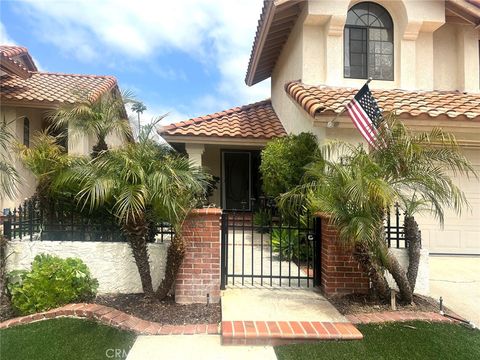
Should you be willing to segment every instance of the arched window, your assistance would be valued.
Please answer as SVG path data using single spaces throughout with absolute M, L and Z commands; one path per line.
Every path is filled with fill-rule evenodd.
M 365 79 L 369 77 L 379 80 L 393 80 L 394 76 L 393 22 L 391 17 L 385 8 L 375 3 L 369 2 L 363 2 L 355 5 L 348 11 L 346 23 L 344 31 L 344 76 L 347 78 Z
M 23 144 L 28 147 L 29 147 L 30 131 L 30 123 L 28 118 L 26 117 L 24 117 L 23 130 Z

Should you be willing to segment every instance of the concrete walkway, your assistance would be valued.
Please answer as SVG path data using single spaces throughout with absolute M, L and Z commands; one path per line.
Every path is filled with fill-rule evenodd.
M 347 322 L 346 318 L 338 312 L 328 300 L 317 291 L 312 289 L 298 288 L 271 288 L 265 287 L 260 289 L 244 288 L 233 288 L 225 290 L 222 295 L 222 321 L 246 321 L 308 321 L 331 322 Z
M 292 261 L 281 257 L 278 253 L 274 252 L 270 244 L 270 234 L 262 234 L 246 230 L 242 231 L 237 229 L 236 231 L 230 230 L 228 237 L 228 259 L 227 264 L 228 270 L 228 274 L 245 275 L 245 279 L 229 277 L 227 286 L 267 286 L 278 287 L 282 286 L 305 287 L 313 287 L 312 280 L 300 279 L 308 275 Z M 288 276 L 292 279 L 285 278 L 280 280 L 280 276 Z M 270 275 L 279 277 L 270 279 Z M 263 276 L 266 278 L 259 278 Z
M 218 335 L 183 335 L 181 336 L 139 336 L 129 353 L 127 360 L 219 360 L 277 360 L 276 356 L 272 346 L 221 346 L 221 337 Z
M 430 256 L 430 296 L 438 300 L 441 295 L 445 305 L 461 316 L 468 320 L 473 322 L 476 326 L 480 326 L 480 257 L 446 256 Z

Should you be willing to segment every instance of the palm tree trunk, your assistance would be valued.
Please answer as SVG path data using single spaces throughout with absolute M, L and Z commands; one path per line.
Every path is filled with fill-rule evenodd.
M 7 240 L 1 233 L 0 236 L 0 304 L 1 304 L 5 295 L 6 283 L 6 274 L 7 252 Z
M 407 277 L 413 294 L 415 288 L 418 272 L 420 260 L 421 240 L 421 233 L 419 229 L 418 225 L 413 216 L 406 216 L 404 222 L 405 240 L 408 245 L 409 264 L 408 266 Z
M 186 247 L 183 238 L 179 232 L 176 232 L 175 236 L 172 237 L 171 243 L 167 251 L 167 260 L 166 265 L 165 276 L 156 292 L 156 295 L 159 300 L 165 299 L 168 295 L 172 288 L 185 255 Z
M 405 271 L 400 264 L 394 255 L 388 252 L 385 266 L 390 273 L 394 279 L 399 289 L 400 294 L 400 298 L 406 303 L 410 304 L 413 300 L 413 293 L 411 288 Z
M 146 237 L 148 231 L 148 227 L 144 217 L 138 217 L 123 224 L 123 230 L 127 235 L 139 273 L 144 294 L 148 297 L 153 298 L 154 294 L 150 269 L 148 251 Z
M 108 146 L 105 140 L 106 139 L 102 137 L 98 137 L 97 142 L 93 147 L 92 152 L 92 157 L 95 158 L 103 151 L 107 151 L 108 150 Z
M 362 244 L 357 244 L 354 250 L 353 255 L 355 259 L 360 265 L 363 271 L 368 275 L 372 285 L 373 296 L 385 301 L 389 299 L 390 293 L 390 289 L 388 283 L 385 278 L 383 270 L 379 265 L 374 262 L 366 246 Z

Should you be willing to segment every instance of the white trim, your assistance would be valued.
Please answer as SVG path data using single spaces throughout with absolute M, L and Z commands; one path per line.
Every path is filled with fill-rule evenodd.
M 194 136 L 189 136 L 165 135 L 159 134 L 163 139 L 169 143 L 181 143 L 221 145 L 258 146 L 264 146 L 273 139 L 259 139 L 247 138 L 225 137 Z

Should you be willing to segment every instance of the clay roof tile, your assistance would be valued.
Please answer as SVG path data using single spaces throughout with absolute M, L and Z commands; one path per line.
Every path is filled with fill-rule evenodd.
M 392 111 L 413 117 L 421 116 L 426 114 L 433 118 L 443 116 L 449 119 L 464 120 L 468 119 L 480 121 L 480 93 L 463 93 L 456 91 L 422 91 L 388 90 L 374 89 L 372 92 L 382 110 L 387 113 Z M 320 113 L 330 111 L 339 113 L 347 102 L 351 100 L 358 90 L 347 88 L 338 88 L 322 86 L 310 86 L 296 81 L 285 84 L 285 90 L 295 102 L 313 117 Z
M 268 139 L 285 136 L 286 132 L 274 111 L 270 100 L 265 100 L 253 104 L 237 107 L 201 117 L 195 118 L 165 126 L 159 133 L 160 135 L 177 136 L 201 136 L 214 137 Z

